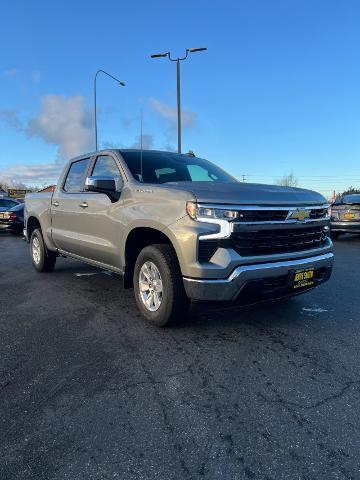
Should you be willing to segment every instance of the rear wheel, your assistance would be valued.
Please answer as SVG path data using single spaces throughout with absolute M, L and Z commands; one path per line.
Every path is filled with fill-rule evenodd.
M 334 240 L 338 240 L 339 236 L 340 236 L 340 232 L 333 232 L 335 231 L 331 232 L 331 238 Z
M 56 254 L 48 249 L 46 246 L 40 229 L 35 229 L 32 233 L 30 241 L 30 249 L 32 260 L 33 265 L 36 270 L 40 272 L 51 272 L 55 266 L 56 260 Z
M 146 246 L 140 253 L 135 263 L 134 276 L 134 290 L 136 302 L 139 309 L 143 316 L 152 324 L 161 327 L 173 322 L 188 311 L 189 301 L 185 293 L 182 277 L 175 252 L 171 246 L 164 244 Z

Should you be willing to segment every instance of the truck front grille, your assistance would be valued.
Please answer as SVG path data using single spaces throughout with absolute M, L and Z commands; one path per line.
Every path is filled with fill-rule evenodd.
M 244 223 L 255 222 L 266 222 L 283 221 L 287 218 L 288 210 L 274 210 L 271 209 L 267 210 L 241 210 L 240 212 L 241 216 L 237 221 Z
M 240 256 L 255 256 L 297 252 L 305 250 L 318 248 L 323 246 L 326 240 L 323 226 L 307 226 L 300 228 L 273 229 L 251 230 L 233 232 L 229 239 L 209 240 L 203 240 L 199 241 L 199 245 L 198 256 L 199 262 L 208 262 L 218 248 L 231 248 L 237 252 Z
M 228 242 L 228 248 L 232 248 L 238 253 L 243 256 L 248 256 L 265 255 L 294 252 L 321 247 L 326 238 L 323 233 L 323 226 L 318 226 L 314 227 L 310 227 L 287 229 L 275 229 L 240 232 L 234 232 L 228 240 L 223 240 Z
M 288 214 L 292 211 L 285 209 L 257 209 L 241 210 L 241 207 L 239 210 L 239 217 L 236 222 L 242 223 L 265 222 L 284 222 L 288 218 Z M 309 213 L 309 220 L 315 220 L 322 219 L 327 216 L 327 208 L 312 208 Z

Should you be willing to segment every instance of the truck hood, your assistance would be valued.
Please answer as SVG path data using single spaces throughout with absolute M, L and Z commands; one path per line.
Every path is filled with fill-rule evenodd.
M 236 182 L 176 182 L 164 184 L 166 186 L 191 193 L 199 203 L 206 203 L 250 205 L 282 205 L 287 206 L 310 205 L 314 205 L 326 203 L 326 199 L 319 193 L 309 190 L 299 188 L 278 186 L 274 185 L 257 184 Z

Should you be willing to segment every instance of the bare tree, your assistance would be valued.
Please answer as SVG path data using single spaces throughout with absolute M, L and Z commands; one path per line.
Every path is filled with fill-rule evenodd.
M 285 175 L 281 178 L 277 180 L 276 179 L 276 184 L 283 186 L 293 187 L 297 187 L 299 184 L 298 178 L 297 178 L 293 172 L 291 172 L 287 175 Z

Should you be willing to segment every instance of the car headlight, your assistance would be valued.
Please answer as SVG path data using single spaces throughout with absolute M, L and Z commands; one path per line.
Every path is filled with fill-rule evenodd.
M 186 205 L 186 210 L 190 218 L 199 222 L 214 224 L 218 226 L 218 231 L 206 233 L 199 235 L 199 240 L 218 239 L 229 238 L 232 232 L 233 226 L 232 221 L 241 216 L 242 214 L 237 211 L 224 208 L 218 208 L 215 206 L 207 206 L 199 205 L 195 202 L 188 201 Z
M 194 220 L 199 219 L 216 219 L 223 220 L 232 221 L 242 215 L 237 211 L 224 209 L 213 207 L 207 207 L 199 205 L 197 203 L 188 201 L 186 205 L 186 210 L 189 216 Z

